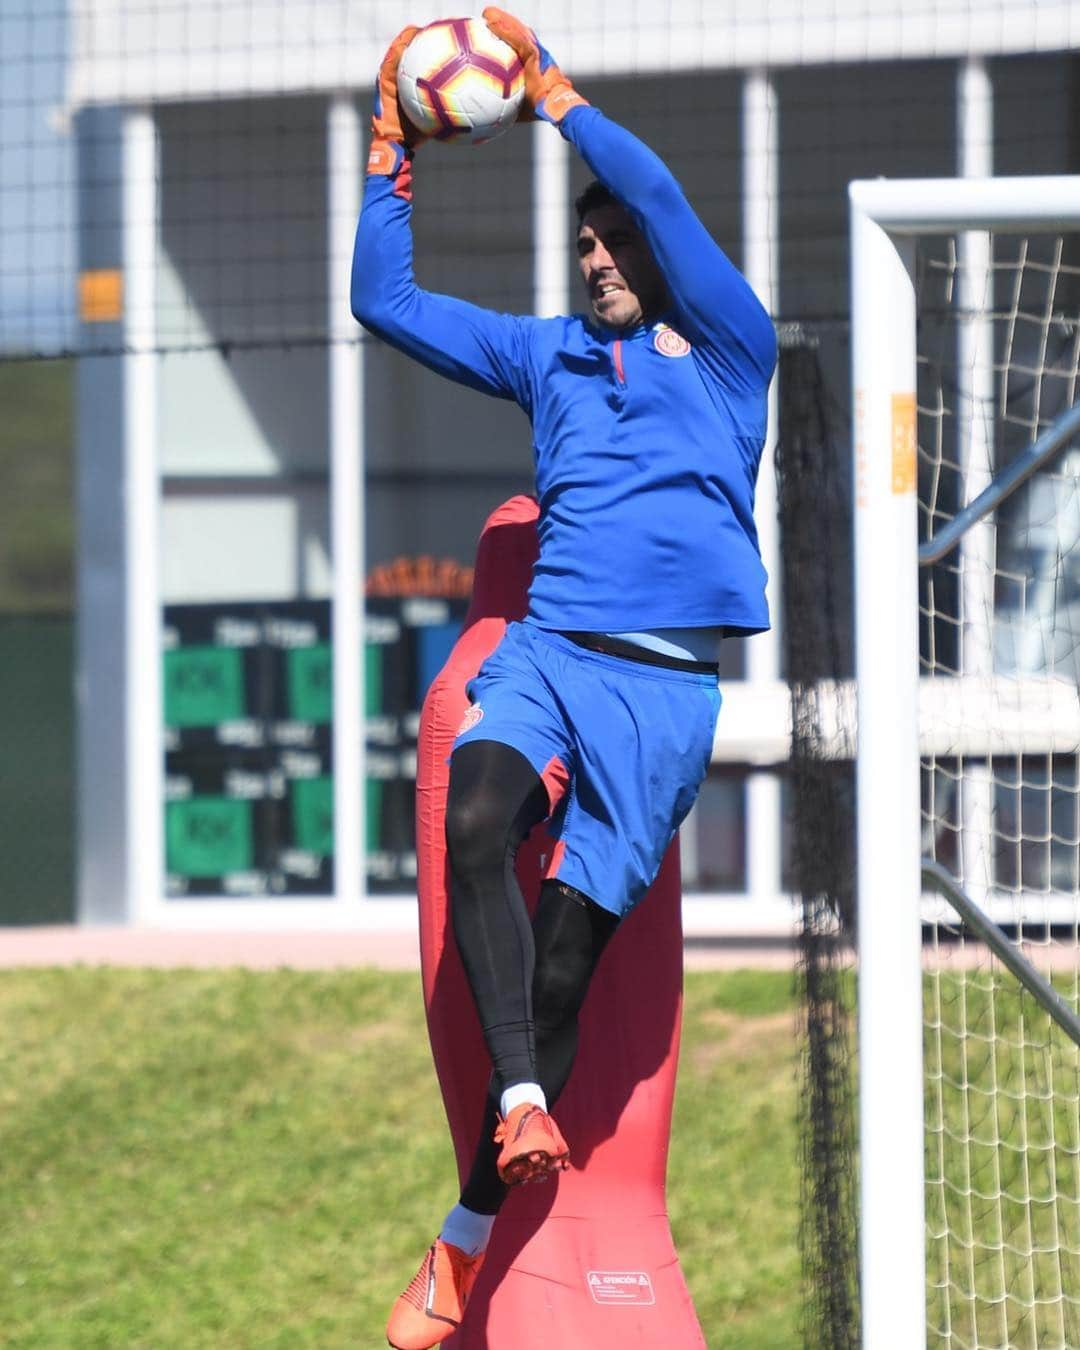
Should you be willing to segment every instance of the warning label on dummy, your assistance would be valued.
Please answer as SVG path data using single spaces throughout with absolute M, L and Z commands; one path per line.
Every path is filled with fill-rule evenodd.
M 646 1273 L 638 1271 L 588 1271 L 587 1282 L 592 1299 L 600 1305 L 650 1305 L 655 1303 L 655 1296 L 651 1280 Z

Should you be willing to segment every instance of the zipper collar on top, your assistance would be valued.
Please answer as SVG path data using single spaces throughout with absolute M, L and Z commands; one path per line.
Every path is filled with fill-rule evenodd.
M 590 316 L 582 313 L 581 317 L 589 333 L 603 345 L 608 346 L 620 341 L 634 341 L 650 332 L 653 324 L 637 324 L 629 328 L 617 329 L 597 322 Z

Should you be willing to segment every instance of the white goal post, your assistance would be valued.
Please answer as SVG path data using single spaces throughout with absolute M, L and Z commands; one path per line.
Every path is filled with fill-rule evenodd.
M 1076 405 L 1080 314 L 1056 315 L 1053 287 L 1060 281 L 1075 298 L 1077 268 L 1063 260 L 1061 240 L 1080 230 L 1080 177 L 865 181 L 850 184 L 856 643 L 858 722 L 857 786 L 862 1339 L 869 1350 L 915 1350 L 927 1344 L 1063 1346 L 1080 1308 L 1075 1224 L 1080 1205 L 1077 1187 L 1060 1203 L 1073 1230 L 1057 1234 L 1056 1285 L 1049 1294 L 1011 1267 L 978 1309 L 978 1240 L 967 1232 L 961 1245 L 972 1270 L 944 1269 L 941 1316 L 928 1314 L 926 1158 L 931 1155 L 924 1099 L 924 926 L 928 913 L 920 872 L 928 835 L 948 840 L 968 892 L 1003 924 L 1069 925 L 1075 950 L 1078 890 L 1068 851 L 1077 847 L 1074 826 L 1049 825 L 1037 840 L 1053 863 L 1054 880 L 1027 896 L 1028 918 L 1019 917 L 1026 883 L 1018 871 L 1014 894 L 1004 894 L 997 855 L 1005 846 L 994 815 L 1010 784 L 994 780 L 999 756 L 1010 756 L 1022 794 L 1024 755 L 1059 756 L 1072 765 L 1054 800 L 1080 812 L 1075 765 L 1080 742 L 1077 620 L 1069 617 L 1064 657 L 1058 630 L 1043 632 L 1039 662 L 1010 665 L 1001 654 L 1037 621 L 1037 585 L 1029 578 L 1008 639 L 999 611 L 1014 574 L 997 565 L 995 520 L 975 522 L 956 550 L 947 586 L 956 612 L 945 616 L 926 602 L 927 582 L 919 579 L 919 532 L 932 533 L 982 491 L 1001 464 L 1008 391 L 1022 390 L 1033 441 L 1052 416 L 1031 391 L 1052 368 L 1044 333 L 1054 324 L 1071 340 L 1055 399 Z M 937 285 L 953 307 L 949 393 L 956 407 L 940 407 L 925 394 L 926 370 L 920 354 L 919 250 L 930 236 L 945 240 Z M 1047 292 L 1039 360 L 1018 354 L 1013 345 L 1028 253 L 1026 237 L 1059 237 L 1038 277 Z M 1014 1093 L 1005 1125 L 996 1105 L 996 1139 L 1027 1127 Z M 925 434 L 948 437 L 953 461 L 919 452 Z M 1026 236 L 1006 271 L 998 264 L 995 240 Z M 947 792 L 950 804 L 928 823 L 927 795 Z M 1016 1246 L 997 1219 L 993 1259 Z M 1060 1086 L 1072 1119 L 1077 1077 L 1072 1068 Z M 1055 499 L 1076 512 L 1076 453 L 1072 480 Z M 1042 1260 L 1049 1244 L 1038 1237 L 1030 1241 L 1031 1261 Z M 1061 1144 L 1075 1171 L 1076 1138 Z M 1012 285 L 1011 311 L 993 299 Z M 983 1182 L 968 1175 L 968 1195 L 980 1195 Z M 966 1144 L 972 1151 L 986 1141 L 973 1129 Z M 927 501 L 951 473 L 949 492 Z M 934 648 L 944 633 L 950 656 Z

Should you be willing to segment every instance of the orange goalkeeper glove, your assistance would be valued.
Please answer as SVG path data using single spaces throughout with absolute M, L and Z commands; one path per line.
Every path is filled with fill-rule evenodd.
M 427 138 L 411 124 L 401 111 L 398 99 L 397 82 L 398 67 L 405 50 L 420 29 L 414 24 L 403 29 L 392 42 L 381 63 L 377 78 L 371 127 L 372 136 L 367 167 L 368 174 L 396 176 L 408 152 L 413 150 Z
M 588 101 L 577 92 L 532 31 L 512 15 L 494 6 L 483 9 L 483 17 L 492 33 L 508 44 L 522 60 L 525 83 L 525 97 L 518 120 L 541 119 L 557 125 L 573 107 L 587 105 Z

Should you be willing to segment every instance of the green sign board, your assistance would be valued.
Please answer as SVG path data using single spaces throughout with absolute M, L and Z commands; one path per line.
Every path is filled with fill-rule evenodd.
M 213 877 L 253 869 L 253 839 L 252 802 L 225 797 L 197 796 L 166 804 L 166 863 L 168 872 L 187 877 Z
M 207 726 L 239 719 L 247 716 L 242 651 L 236 648 L 205 645 L 194 645 L 168 650 L 164 654 L 164 696 L 166 725 L 173 727 Z
M 333 695 L 332 664 L 332 650 L 329 643 L 320 643 L 311 646 L 292 648 L 286 654 L 289 717 L 295 720 L 316 723 L 329 723 L 332 719 Z
M 384 707 L 383 674 L 383 650 L 381 645 L 368 642 L 365 646 L 365 714 L 370 717 L 380 714 Z
M 312 853 L 328 856 L 333 854 L 333 779 L 329 775 L 305 779 L 295 779 L 290 786 L 294 834 L 297 846 Z

